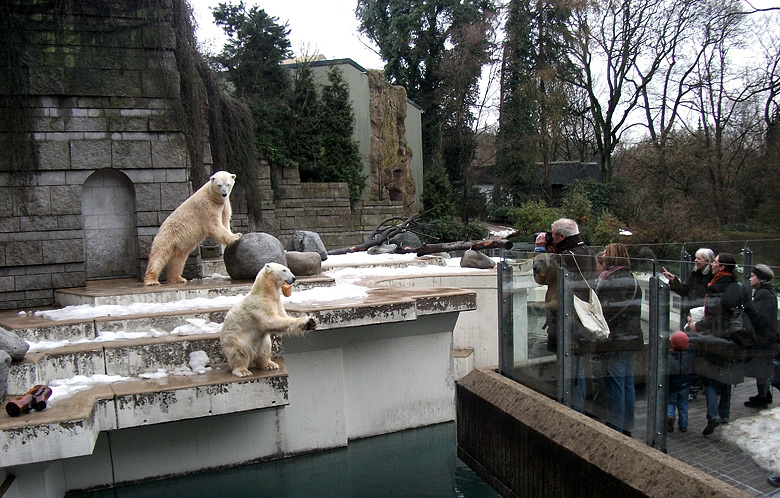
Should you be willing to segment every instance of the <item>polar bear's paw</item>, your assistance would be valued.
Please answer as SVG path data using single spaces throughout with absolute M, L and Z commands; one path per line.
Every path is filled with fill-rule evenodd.
M 187 279 L 183 277 L 177 277 L 179 278 L 169 280 L 170 283 L 187 283 Z
M 160 284 L 160 282 L 158 280 L 154 279 L 155 280 L 149 279 L 148 280 L 144 280 L 144 285 L 147 286 L 159 286 Z
M 234 244 L 236 242 L 241 238 L 243 234 L 239 232 L 238 233 L 234 233 L 231 242 L 230 240 L 230 244 Z
M 315 318 L 309 317 L 305 325 L 305 330 L 309 331 L 315 329 L 317 325 L 317 322 Z
M 260 368 L 264 370 L 277 370 L 279 369 L 279 365 L 275 362 L 271 360 L 267 360 L 267 361 L 260 364 Z
M 238 377 L 247 377 L 252 375 L 250 370 L 246 368 L 237 368 L 233 370 L 232 369 L 232 374 Z

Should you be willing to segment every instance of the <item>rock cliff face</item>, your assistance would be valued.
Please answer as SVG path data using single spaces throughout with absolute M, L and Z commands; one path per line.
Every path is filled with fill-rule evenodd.
M 372 131 L 370 155 L 371 175 L 371 200 L 389 200 L 402 202 L 407 215 L 416 212 L 417 208 L 414 204 L 415 186 L 410 166 L 412 157 L 412 151 L 405 139 L 405 124 L 407 101 L 406 91 L 403 87 L 391 85 L 385 81 L 383 74 L 378 71 L 368 71 L 369 81 Z

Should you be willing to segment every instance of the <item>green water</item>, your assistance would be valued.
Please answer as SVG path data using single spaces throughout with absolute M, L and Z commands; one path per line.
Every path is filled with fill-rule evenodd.
M 177 498 L 220 497 L 235 498 L 250 497 L 301 498 L 354 497 L 377 498 L 418 497 L 443 498 L 492 498 L 501 496 L 456 457 L 455 423 L 447 423 L 434 426 L 353 441 L 346 448 L 236 468 L 69 496 L 97 498 L 150 498 L 154 497 Z

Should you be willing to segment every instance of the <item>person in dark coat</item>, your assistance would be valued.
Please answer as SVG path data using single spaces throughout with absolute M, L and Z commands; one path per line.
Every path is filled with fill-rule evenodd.
M 663 273 L 669 281 L 670 290 L 681 296 L 682 300 L 680 312 L 681 319 L 685 319 L 692 308 L 702 306 L 708 289 L 707 286 L 712 278 L 711 264 L 715 258 L 714 252 L 708 248 L 701 248 L 696 251 L 694 260 L 695 268 L 685 283 L 684 283 L 676 276 L 670 272 L 664 267 L 662 267 Z
M 547 333 L 547 350 L 557 354 L 558 348 L 557 340 L 559 327 L 558 318 L 559 305 L 558 300 L 558 283 L 557 270 L 560 265 L 571 274 L 573 292 L 579 297 L 587 301 L 589 290 L 582 280 L 591 281 L 595 279 L 596 267 L 595 254 L 584 242 L 579 232 L 579 227 L 575 221 L 567 218 L 561 218 L 552 223 L 549 235 L 543 232 L 537 236 L 533 266 L 535 281 L 539 284 L 548 286 L 545 298 L 546 320 L 544 326 Z M 573 343 L 574 355 L 573 408 L 583 413 L 586 390 L 583 355 L 577 351 L 577 344 Z M 579 322 L 573 321 L 572 326 L 572 333 L 575 339 L 581 334 Z
M 756 339 L 755 344 L 746 351 L 747 360 L 746 367 L 746 375 L 756 379 L 757 395 L 749 398 L 743 405 L 756 408 L 765 408 L 772 403 L 772 396 L 770 390 L 770 380 L 772 376 L 774 365 L 774 358 L 778 351 L 777 308 L 778 304 L 776 294 L 770 283 L 774 276 L 772 269 L 768 265 L 758 264 L 752 269 L 749 281 L 753 291 L 753 304 L 759 319 L 754 328 Z
M 626 246 L 620 243 L 613 243 L 606 246 L 604 253 L 604 270 L 598 278 L 596 289 L 604 315 L 610 330 L 609 338 L 603 342 L 596 343 L 595 348 L 601 361 L 606 402 L 606 424 L 616 430 L 629 433 L 633 430 L 636 398 L 633 373 L 635 352 L 644 348 L 641 326 L 641 307 L 642 291 L 631 271 L 630 260 Z
M 724 364 L 718 363 L 718 368 L 699 374 L 703 377 L 705 397 L 707 404 L 707 425 L 702 435 L 710 435 L 722 423 L 728 423 L 730 418 L 731 396 L 731 382 L 724 382 L 723 378 L 731 378 L 725 370 L 736 365 L 742 366 L 744 351 L 739 345 L 726 339 L 727 326 L 733 308 L 743 305 L 748 316 L 752 321 L 756 319 L 755 309 L 750 299 L 744 299 L 745 289 L 736 279 L 734 272 L 736 261 L 732 253 L 719 253 L 712 264 L 713 277 L 708 286 L 708 292 L 705 298 L 705 313 L 702 320 L 691 323 L 691 331 L 704 336 L 712 336 L 716 340 L 711 342 L 699 341 L 699 348 L 707 354 L 708 349 L 714 351 L 717 342 L 718 353 L 710 356 L 710 360 L 715 363 L 716 359 L 724 358 Z M 737 358 L 736 362 L 731 360 Z

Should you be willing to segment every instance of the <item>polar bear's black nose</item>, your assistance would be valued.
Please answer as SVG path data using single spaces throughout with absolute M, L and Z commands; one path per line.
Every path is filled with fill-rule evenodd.
M 227 197 L 228 194 L 226 193 L 222 193 L 223 198 L 224 197 Z

